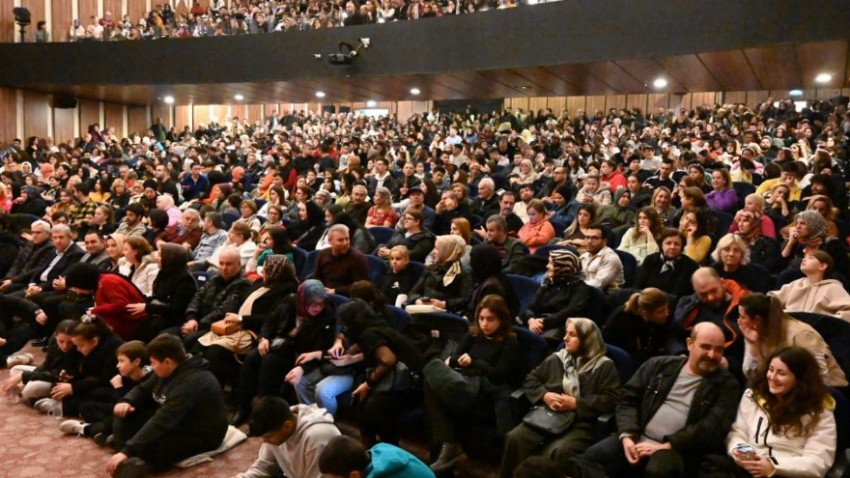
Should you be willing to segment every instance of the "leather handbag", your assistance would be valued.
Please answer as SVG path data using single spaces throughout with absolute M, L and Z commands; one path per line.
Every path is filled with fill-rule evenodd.
M 557 412 L 552 410 L 547 406 L 543 405 L 534 407 L 523 417 L 523 423 L 536 431 L 554 435 L 560 435 L 566 432 L 571 426 L 575 419 L 575 412 L 571 411 L 563 412 Z
M 227 324 L 224 319 L 212 323 L 211 327 L 211 331 L 217 335 L 221 336 L 225 336 L 233 334 L 241 330 L 240 324 Z

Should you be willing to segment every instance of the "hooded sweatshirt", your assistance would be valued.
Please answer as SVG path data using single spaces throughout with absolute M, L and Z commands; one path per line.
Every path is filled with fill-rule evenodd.
M 802 311 L 830 315 L 839 317 L 850 322 L 850 296 L 840 281 L 833 279 L 825 279 L 813 285 L 807 278 L 800 278 L 782 286 L 779 291 L 769 292 L 782 302 L 784 310 L 791 312 L 796 311 Z
M 366 478 L 434 478 L 435 476 L 428 466 L 413 455 L 406 451 L 398 447 L 389 444 L 381 443 L 371 448 L 370 452 L 371 456 L 371 464 L 366 468 L 365 473 Z
M 238 478 L 255 478 L 279 476 L 279 471 L 283 471 L 284 475 L 289 477 L 310 478 L 321 478 L 322 474 L 319 469 L 319 457 L 326 444 L 333 438 L 341 434 L 334 424 L 333 416 L 324 409 L 314 405 L 297 405 L 290 407 L 297 420 L 295 432 L 278 447 L 264 442 L 260 449 L 258 458 L 247 471 L 238 475 Z

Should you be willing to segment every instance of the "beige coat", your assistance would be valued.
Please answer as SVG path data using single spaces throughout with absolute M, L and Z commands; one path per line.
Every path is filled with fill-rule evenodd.
M 781 347 L 792 346 L 800 347 L 810 351 L 819 364 L 825 384 L 832 387 L 845 387 L 849 384 L 844 373 L 835 359 L 828 345 L 817 331 L 807 323 L 794 319 L 784 320 L 786 343 Z M 762 350 L 762 357 L 768 357 L 775 350 Z
M 850 322 L 850 296 L 839 281 L 832 279 L 825 279 L 816 284 L 810 283 L 807 278 L 801 278 L 783 286 L 779 291 L 769 292 L 782 303 L 785 310 L 789 312 L 810 312 L 836 316 Z

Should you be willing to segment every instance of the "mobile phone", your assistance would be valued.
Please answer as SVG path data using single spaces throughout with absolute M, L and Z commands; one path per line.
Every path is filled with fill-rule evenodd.
M 745 443 L 738 443 L 734 449 L 742 459 L 747 460 L 752 460 L 756 458 L 756 452 L 755 447 L 749 444 Z

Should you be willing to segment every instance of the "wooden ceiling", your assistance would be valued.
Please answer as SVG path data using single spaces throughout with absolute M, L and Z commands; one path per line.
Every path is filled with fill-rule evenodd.
M 137 105 L 158 104 L 166 94 L 173 96 L 178 104 L 227 104 L 235 102 L 234 95 L 241 94 L 246 104 L 289 102 L 297 103 L 321 101 L 325 103 L 438 99 L 488 98 L 657 93 L 680 93 L 714 91 L 776 90 L 849 87 L 850 60 L 847 40 L 793 44 L 652 58 L 625 59 L 613 61 L 479 71 L 461 71 L 422 75 L 401 75 L 285 82 L 160 85 L 31 85 L 31 89 L 82 98 Z M 656 90 L 651 83 L 657 77 L 667 78 L 668 87 Z M 821 84 L 814 80 L 819 73 L 831 73 L 832 81 Z M 326 92 L 325 98 L 320 100 L 314 95 L 318 91 Z M 410 88 L 421 89 L 420 96 L 411 95 Z

